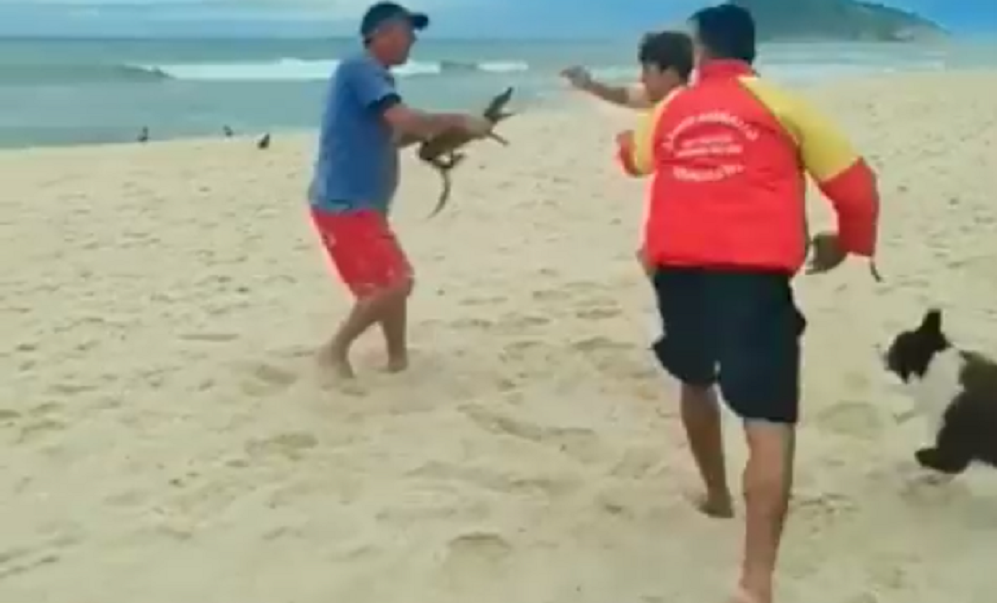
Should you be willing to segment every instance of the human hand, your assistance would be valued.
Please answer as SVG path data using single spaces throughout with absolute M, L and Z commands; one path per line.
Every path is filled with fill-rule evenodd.
M 806 271 L 807 274 L 821 274 L 829 272 L 841 265 L 848 255 L 842 248 L 837 233 L 831 232 L 822 232 L 813 237 L 810 242 L 811 252 L 811 258 Z
M 565 78 L 573 87 L 583 90 L 587 88 L 592 82 L 592 77 L 590 72 L 583 66 L 571 66 L 561 71 L 561 76 Z
M 632 148 L 634 144 L 634 132 L 631 130 L 627 130 L 621 132 L 616 135 L 616 143 L 619 148 Z

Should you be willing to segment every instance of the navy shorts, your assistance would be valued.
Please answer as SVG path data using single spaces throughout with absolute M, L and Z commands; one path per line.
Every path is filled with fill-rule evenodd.
M 794 425 L 798 419 L 801 339 L 806 326 L 805 318 L 796 306 L 791 286 L 791 276 L 786 273 L 689 268 L 658 268 L 653 279 L 664 335 L 653 345 L 653 350 L 664 369 L 684 384 L 703 387 L 719 384 L 721 394 L 732 411 L 744 420 L 760 420 Z

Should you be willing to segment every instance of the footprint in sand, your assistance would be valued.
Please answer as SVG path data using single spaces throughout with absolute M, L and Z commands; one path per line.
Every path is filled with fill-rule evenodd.
M 0 580 L 17 575 L 29 572 L 43 566 L 54 564 L 60 561 L 60 556 L 56 554 L 47 554 L 37 557 L 35 557 L 18 562 L 5 562 L 0 558 Z
M 103 499 L 103 504 L 114 507 L 133 508 L 144 507 L 151 497 L 148 492 L 136 489 L 128 489 L 121 492 L 107 496 Z
M 549 318 L 542 316 L 518 314 L 513 313 L 507 315 L 501 319 L 500 324 L 516 328 L 522 328 L 537 327 L 545 325 L 551 322 Z
M 617 307 L 594 307 L 580 310 L 575 313 L 575 316 L 582 319 L 593 320 L 604 320 L 620 316 L 623 312 Z
M 483 580 L 494 581 L 508 570 L 508 564 L 513 554 L 513 548 L 500 534 L 481 532 L 463 534 L 447 542 L 444 558 L 439 570 L 445 575 L 445 583 L 451 588 L 465 591 L 469 594 L 479 590 Z
M 249 378 L 243 381 L 241 390 L 248 395 L 259 397 L 271 395 L 285 390 L 297 382 L 299 376 L 291 371 L 267 363 L 260 363 L 243 366 L 244 370 L 249 373 Z
M 883 424 L 875 408 L 868 403 L 851 401 L 846 401 L 834 405 L 818 413 L 815 420 L 818 429 L 846 436 L 867 440 L 877 439 L 883 432 Z
M 898 472 L 901 476 L 900 495 L 903 500 L 912 504 L 933 507 L 946 507 L 950 508 L 965 498 L 968 492 L 963 484 L 956 481 L 954 476 L 939 474 L 925 469 L 913 463 L 904 463 Z
M 471 297 L 463 299 L 458 302 L 462 306 L 468 306 L 473 307 L 500 304 L 508 300 L 507 298 L 502 296 L 493 296 L 491 297 Z
M 505 495 L 524 495 L 532 498 L 541 497 L 550 500 L 572 495 L 582 487 L 582 482 L 576 477 L 559 472 L 555 475 L 524 476 L 520 474 L 511 474 L 487 468 L 433 461 L 424 464 L 407 474 L 414 477 L 461 482 Z
M 800 517 L 801 523 L 808 522 L 813 530 L 818 531 L 827 524 L 857 513 L 859 506 L 853 499 L 845 495 L 829 492 L 818 492 L 814 493 L 796 493 L 791 500 L 790 505 L 795 517 Z
M 292 460 L 300 460 L 308 450 L 314 449 L 318 444 L 318 440 L 313 434 L 306 432 L 287 432 L 263 439 L 251 439 L 245 445 L 245 449 L 248 455 L 256 457 L 280 456 Z
M 448 554 L 450 558 L 465 562 L 470 561 L 478 561 L 483 563 L 483 568 L 487 569 L 488 565 L 500 562 L 508 558 L 512 552 L 512 546 L 500 534 L 487 532 L 470 532 L 451 539 L 448 544 Z
M 26 425 L 21 428 L 19 441 L 23 443 L 34 439 L 43 437 L 48 433 L 62 431 L 66 429 L 67 425 L 60 421 L 48 419 L 43 419 Z
M 464 405 L 458 409 L 481 428 L 492 433 L 508 435 L 533 442 L 540 445 L 556 447 L 563 453 L 583 462 L 598 462 L 603 452 L 600 438 L 593 430 L 581 428 L 548 427 L 496 413 L 479 407 Z
M 585 352 L 617 352 L 630 349 L 632 344 L 618 341 L 602 336 L 594 336 L 576 340 L 571 343 L 570 347 L 578 351 Z
M 52 413 L 60 413 L 63 409 L 63 405 L 55 402 L 47 402 L 34 407 L 29 410 L 29 414 L 34 417 L 43 417 Z
M 546 302 L 554 302 L 563 301 L 571 297 L 571 292 L 560 289 L 543 289 L 541 290 L 536 290 L 531 294 L 534 300 Z
M 480 318 L 460 318 L 449 322 L 449 326 L 459 329 L 483 329 L 490 328 L 495 324 L 491 320 Z
M 40 567 L 53 564 L 59 562 L 63 553 L 79 542 L 79 537 L 65 535 L 51 539 L 42 545 L 34 547 L 13 547 L 0 551 L 0 580 L 9 577 L 29 572 Z
M 523 340 L 514 341 L 503 346 L 503 351 L 514 354 L 522 353 L 531 350 L 535 349 L 544 345 L 544 342 L 536 340 L 523 339 Z
M 515 380 L 505 377 L 497 377 L 494 382 L 496 388 L 499 392 L 506 393 L 511 393 L 516 391 L 521 385 Z
M 189 333 L 179 335 L 180 340 L 188 341 L 212 343 L 219 343 L 228 342 L 236 340 L 239 336 L 233 333 L 207 332 L 201 333 Z
M 52 385 L 48 388 L 49 392 L 64 395 L 73 395 L 90 392 L 99 388 L 94 385 L 74 383 L 66 383 L 57 383 Z
M 661 469 L 663 463 L 661 452 L 658 448 L 632 446 L 624 451 L 623 455 L 611 469 L 610 474 L 615 477 L 626 479 L 639 480 L 656 473 Z
M 524 340 L 509 342 L 501 348 L 500 356 L 504 360 L 510 360 L 517 361 L 525 359 L 527 355 L 538 350 L 544 346 L 544 343 L 536 340 Z

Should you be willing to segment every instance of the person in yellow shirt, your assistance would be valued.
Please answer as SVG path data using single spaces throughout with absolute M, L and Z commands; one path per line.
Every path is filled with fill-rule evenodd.
M 649 118 L 641 122 L 650 124 L 652 120 L 649 110 L 675 92 L 685 87 L 694 68 L 694 54 L 691 36 L 683 32 L 673 31 L 663 31 L 645 34 L 638 47 L 637 57 L 641 69 L 640 82 L 629 86 L 612 86 L 594 80 L 585 68 L 578 66 L 565 69 L 562 74 L 572 86 L 609 103 L 647 112 Z M 643 270 L 650 278 L 652 270 L 641 247 L 635 255 Z M 632 143 L 633 134 L 629 131 L 618 134 L 617 140 L 619 148 L 625 148 Z

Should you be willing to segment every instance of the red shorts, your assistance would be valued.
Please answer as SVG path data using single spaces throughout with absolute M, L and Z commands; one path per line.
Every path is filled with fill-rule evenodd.
M 312 218 L 331 260 L 343 281 L 355 296 L 362 298 L 385 288 L 393 286 L 412 278 L 412 269 L 385 217 L 377 211 L 367 210 L 345 213 L 328 213 L 312 208 Z

